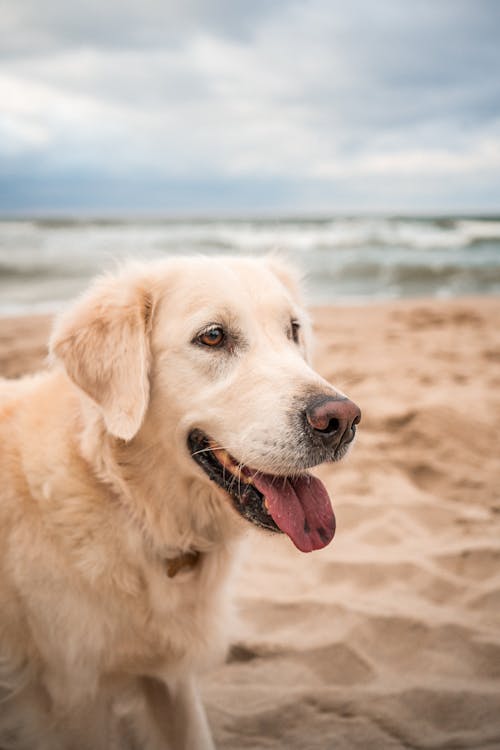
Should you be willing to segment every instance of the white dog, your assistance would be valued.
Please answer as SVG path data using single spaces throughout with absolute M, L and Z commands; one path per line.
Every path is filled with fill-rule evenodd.
M 333 537 L 336 523 L 325 487 L 306 469 L 344 456 L 360 418 L 359 409 L 307 365 L 308 321 L 301 306 L 295 277 L 280 260 L 197 258 L 126 267 L 119 275 L 102 278 L 56 323 L 50 346 L 54 366 L 49 371 L 17 381 L 0 381 L 0 749 L 4 750 L 166 750 L 209 750 L 213 745 L 194 679 L 198 671 L 224 655 L 228 633 L 227 582 L 236 545 L 251 524 L 276 532 L 283 531 L 302 552 L 324 547 Z

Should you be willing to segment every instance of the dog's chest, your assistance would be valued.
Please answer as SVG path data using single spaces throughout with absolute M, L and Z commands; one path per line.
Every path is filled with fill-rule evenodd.
M 176 561 L 174 567 L 167 559 L 145 572 L 143 590 L 137 599 L 129 603 L 126 611 L 114 620 L 114 635 L 108 653 L 111 671 L 136 671 L 153 675 L 189 661 L 191 665 L 202 664 L 212 661 L 224 652 L 228 633 L 229 605 L 226 593 L 226 579 L 221 576 L 217 560 L 204 556 L 194 564 Z

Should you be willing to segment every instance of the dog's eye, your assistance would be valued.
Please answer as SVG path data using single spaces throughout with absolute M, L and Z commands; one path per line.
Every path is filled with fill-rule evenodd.
M 290 322 L 291 328 L 291 337 L 294 342 L 294 343 L 298 344 L 299 342 L 299 337 L 300 325 L 298 321 L 296 320 L 291 320 L 291 324 Z
M 211 347 L 217 347 L 221 346 L 224 342 L 226 336 L 223 328 L 219 326 L 213 326 L 200 333 L 197 339 L 200 344 Z

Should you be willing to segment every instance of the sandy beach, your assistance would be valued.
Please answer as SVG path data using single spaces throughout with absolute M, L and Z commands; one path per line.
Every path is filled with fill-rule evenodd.
M 336 537 L 327 549 L 307 555 L 299 553 L 286 538 L 268 537 L 252 531 L 235 590 L 241 622 L 227 663 L 204 677 L 204 695 L 218 748 L 225 750 L 284 748 L 288 750 L 393 750 L 401 748 L 496 750 L 500 747 L 500 382 L 500 300 L 492 297 L 449 301 L 406 301 L 358 307 L 326 307 L 314 309 L 317 341 L 315 367 L 363 408 L 363 418 L 354 450 L 345 462 L 319 470 L 332 496 L 338 524 Z M 0 319 L 0 374 L 14 377 L 38 369 L 44 362 L 50 317 Z

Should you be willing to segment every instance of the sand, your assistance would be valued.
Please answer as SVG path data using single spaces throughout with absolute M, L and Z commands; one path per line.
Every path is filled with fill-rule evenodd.
M 241 621 L 228 662 L 204 677 L 204 695 L 219 750 L 283 748 L 290 750 L 394 750 L 398 748 L 459 748 L 491 750 L 500 748 L 500 360 L 500 299 L 472 299 L 455 301 L 396 302 L 364 307 L 323 308 L 313 311 L 318 339 L 316 365 L 322 374 L 348 393 L 364 410 L 355 450 L 345 462 L 320 470 L 333 498 L 338 524 L 336 537 L 326 550 L 306 555 L 297 552 L 286 538 L 264 536 L 252 531 L 236 588 Z M 49 318 L 0 320 L 0 373 L 13 376 L 38 368 L 44 355 Z

